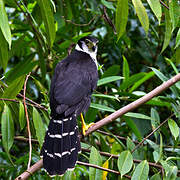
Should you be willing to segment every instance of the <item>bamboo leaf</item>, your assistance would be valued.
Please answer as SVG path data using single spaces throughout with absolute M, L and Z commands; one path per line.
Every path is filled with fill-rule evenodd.
M 147 160 L 145 160 L 141 162 L 136 168 L 133 174 L 132 179 L 133 180 L 147 180 L 148 178 L 149 170 L 149 166 Z
M 148 34 L 149 26 L 149 20 L 146 10 L 141 1 L 142 0 L 132 0 L 132 2 L 135 8 L 136 12 L 141 24 L 145 31 L 146 35 Z
M 12 99 L 16 97 L 16 96 L 21 90 L 23 86 L 24 82 L 25 76 L 22 76 L 18 78 L 11 83 L 8 87 L 9 88 L 6 88 L 4 92 L 2 97 L 5 98 L 7 98 Z
M 143 114 L 137 113 L 135 113 L 129 112 L 125 114 L 125 116 L 130 117 L 141 119 L 151 120 L 151 117 L 147 116 Z
M 2 143 L 4 148 L 7 153 L 8 153 L 13 144 L 14 138 L 13 140 L 14 136 L 14 125 L 12 117 L 11 112 L 8 106 L 5 103 L 4 108 L 2 115 L 1 124 L 2 139 Z
M 165 34 L 163 46 L 161 53 L 166 49 L 169 44 L 169 42 L 171 38 L 172 26 L 170 18 L 169 12 L 166 8 L 165 10 Z
M 24 106 L 21 101 L 20 103 L 19 101 L 19 120 L 21 131 L 25 126 L 26 122 L 24 116 Z
M 122 35 L 123 35 L 126 30 L 126 28 L 128 17 L 128 0 L 119 0 L 117 1 L 116 16 L 116 27 L 118 39 L 119 40 Z
M 38 111 L 37 112 L 36 108 L 33 107 L 33 121 L 36 133 L 37 138 L 40 145 L 41 147 L 43 144 L 45 133 L 45 128 L 40 115 Z
M 2 33 L 1 28 L 0 31 L 0 64 L 5 72 L 8 62 L 9 58 L 8 51 L 8 44 L 5 39 Z
M 97 86 L 99 86 L 112 82 L 122 79 L 124 78 L 120 76 L 109 76 L 111 77 L 106 77 L 99 80 L 98 81 Z
M 107 106 L 99 104 L 91 103 L 90 107 L 93 108 L 104 111 L 111 112 L 115 112 L 115 110 Z
M 170 0 L 169 3 L 169 9 L 170 17 L 172 24 L 172 33 L 173 31 L 177 26 L 180 20 L 180 7 L 178 1 L 179 0 Z
M 3 1 L 4 0 L 0 0 L 0 27 L 2 31 L 2 33 L 4 37 L 8 43 L 9 45 L 9 49 L 11 46 L 11 33 L 9 25 L 8 19 L 5 8 Z
M 96 148 L 92 146 L 90 156 L 89 162 L 90 164 L 94 164 L 100 166 L 102 166 L 102 159 L 99 153 Z M 92 180 L 102 179 L 102 171 L 98 169 L 90 167 L 89 170 L 89 179 Z
M 118 159 L 118 167 L 119 171 L 121 174 L 121 179 L 122 177 L 122 176 L 129 172 L 131 170 L 133 163 L 133 158 L 130 152 L 131 151 L 126 150 L 128 151 L 123 151 L 120 155 Z
M 177 48 L 180 44 L 180 28 L 177 33 L 176 40 L 176 44 L 175 48 Z
M 129 77 L 129 73 L 130 75 L 129 70 L 129 66 L 126 58 L 123 56 L 123 73 L 124 81 L 128 79 Z
M 160 25 L 162 14 L 162 10 L 161 5 L 159 0 L 147 0 L 148 3 L 154 13 L 157 18 L 159 22 Z
M 41 13 L 44 23 L 47 35 L 47 38 L 49 46 L 52 47 L 53 44 L 55 39 L 55 34 L 56 34 L 55 30 L 55 26 L 53 12 L 51 6 L 51 2 L 48 0 L 37 0 L 38 3 L 40 8 Z
M 179 128 L 175 121 L 171 119 L 169 119 L 168 122 L 169 127 L 171 132 L 175 139 L 177 139 L 179 135 Z

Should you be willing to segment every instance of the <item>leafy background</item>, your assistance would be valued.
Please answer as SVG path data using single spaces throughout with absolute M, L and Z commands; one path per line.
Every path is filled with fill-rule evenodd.
M 32 149 L 32 158 L 31 165 L 38 161 L 44 135 L 49 122 L 49 90 L 51 78 L 56 64 L 71 52 L 79 38 L 91 34 L 99 39 L 98 60 L 100 65 L 98 86 L 92 97 L 92 103 L 86 115 L 86 122 L 95 122 L 141 97 L 179 72 L 180 54 L 180 20 L 180 5 L 178 0 L 169 1 L 149 0 L 145 1 L 141 0 L 119 0 L 115 1 L 97 0 L 92 1 L 82 0 L 66 0 L 62 1 L 56 0 L 0 0 L 0 70 L 1 74 L 0 81 L 0 124 L 1 128 L 0 135 L 0 179 L 13 179 L 26 170 L 29 157 L 28 130 L 30 126 Z M 134 111 L 128 113 L 85 138 L 81 139 L 82 143 L 82 152 L 79 156 L 79 161 L 74 171 L 68 172 L 62 177 L 57 177 L 53 179 L 131 179 L 162 179 L 178 179 L 180 166 L 179 151 L 180 87 L 179 81 L 172 87 Z M 32 175 L 29 179 L 50 179 L 42 169 Z M 139 147 L 135 148 L 138 143 L 158 126 L 158 131 L 152 133 Z M 115 171 L 108 173 L 99 169 L 101 166 Z M 26 98 L 26 106 L 24 106 L 23 97 L 24 91 Z M 93 164 L 99 166 L 95 168 L 89 166 Z M 27 125 L 27 113 L 29 118 Z M 81 165 L 83 161 L 87 165 Z

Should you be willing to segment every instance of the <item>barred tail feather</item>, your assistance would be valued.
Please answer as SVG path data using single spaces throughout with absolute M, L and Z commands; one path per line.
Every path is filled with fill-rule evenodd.
M 62 175 L 69 169 L 73 169 L 76 163 L 78 157 L 78 153 L 81 149 L 80 145 L 80 141 L 78 135 L 78 128 L 76 118 L 74 114 L 73 116 L 64 118 L 55 119 L 51 119 L 50 123 L 47 130 L 44 143 L 41 152 L 41 156 L 43 156 L 43 163 L 44 169 L 48 172 L 50 176 L 57 175 Z

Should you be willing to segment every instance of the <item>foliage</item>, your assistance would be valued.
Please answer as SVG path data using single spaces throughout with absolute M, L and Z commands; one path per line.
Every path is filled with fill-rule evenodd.
M 1 119 L 0 161 L 0 179 L 13 179 L 26 170 L 29 156 L 29 148 L 27 140 L 28 134 L 23 103 L 23 87 L 26 75 L 31 72 L 26 89 L 26 100 L 31 132 L 33 140 L 32 159 L 31 164 L 36 163 L 40 158 L 39 156 L 44 134 L 49 122 L 49 93 L 50 81 L 56 64 L 66 56 L 74 47 L 79 38 L 91 34 L 99 39 L 98 61 L 100 65 L 98 86 L 92 97 L 92 103 L 86 115 L 86 121 L 97 121 L 126 105 L 138 99 L 179 72 L 180 54 L 180 8 L 178 0 L 164 2 L 157 0 L 134 0 L 130 1 L 126 0 L 109 1 L 105 0 L 88 1 L 72 0 L 61 1 L 55 0 L 0 0 L 0 69 L 1 73 L 0 82 L 0 115 Z M 119 179 L 125 179 L 131 177 L 135 179 L 161 179 L 162 175 L 166 179 L 177 179 L 180 167 L 179 151 L 180 101 L 180 83 L 178 82 L 169 89 L 132 112 L 128 113 L 102 128 L 104 132 L 98 131 L 83 139 L 82 146 L 84 150 L 79 156 L 79 160 L 114 170 L 118 173 L 107 173 L 97 168 L 76 165 L 74 172 L 67 172 L 61 179 L 116 179 L 119 171 Z M 32 175 L 31 179 L 50 179 L 42 169 Z M 144 141 L 143 146 L 136 148 L 137 143 L 159 126 L 161 127 Z M 102 152 L 110 153 L 106 157 Z M 166 119 L 168 123 L 163 124 Z

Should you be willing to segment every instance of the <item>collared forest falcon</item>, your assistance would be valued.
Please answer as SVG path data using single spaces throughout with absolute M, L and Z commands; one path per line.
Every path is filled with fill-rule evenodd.
M 98 77 L 96 56 L 97 52 L 97 45 L 98 41 L 95 37 L 87 36 L 80 39 L 77 44 L 74 51 L 68 56 L 57 64 L 54 75 L 51 82 L 50 97 L 51 118 L 45 138 L 43 146 L 41 151 L 41 155 L 43 158 L 43 164 L 44 168 L 50 176 L 57 175 L 62 175 L 68 170 L 73 169 L 76 163 L 78 156 L 78 152 L 81 152 L 80 141 L 78 135 L 77 116 L 82 115 L 81 113 L 86 112 L 90 105 L 91 99 L 91 95 L 97 84 Z M 83 134 L 88 128 L 83 121 Z

